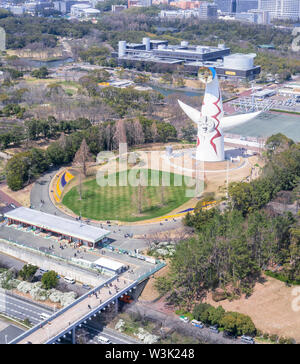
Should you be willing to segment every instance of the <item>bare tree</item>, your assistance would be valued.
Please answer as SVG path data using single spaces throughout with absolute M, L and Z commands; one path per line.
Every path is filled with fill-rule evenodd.
M 134 131 L 133 129 L 134 135 L 134 144 L 143 144 L 145 140 L 143 129 L 141 123 L 137 120 L 135 120 L 133 125 L 134 127 Z
M 90 161 L 92 161 L 92 156 L 91 154 L 88 146 L 85 139 L 83 139 L 81 145 L 79 149 L 76 153 L 74 159 L 73 163 L 80 165 L 80 166 L 82 169 L 83 174 L 86 178 L 87 174 L 87 163 Z
M 127 141 L 126 131 L 125 124 L 124 120 L 118 120 L 115 126 L 115 132 L 113 138 L 114 143 L 114 147 L 118 147 L 120 143 L 126 143 Z
M 157 142 L 159 136 L 157 128 L 156 122 L 153 122 L 152 126 L 151 127 L 152 138 L 153 142 Z

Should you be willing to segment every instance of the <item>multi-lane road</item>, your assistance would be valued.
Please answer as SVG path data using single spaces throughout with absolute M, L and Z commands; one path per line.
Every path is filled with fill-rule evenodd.
M 142 343 L 136 339 L 132 338 L 117 331 L 109 328 L 104 327 L 100 329 L 100 328 L 95 327 L 92 323 L 88 325 L 83 323 L 82 327 L 94 337 L 94 340 L 91 340 L 95 343 L 98 343 L 95 339 L 98 335 L 102 336 L 110 340 L 112 344 L 137 344 Z
M 34 326 L 44 320 L 41 317 L 42 313 L 52 315 L 54 313 L 51 310 L 36 304 L 24 300 L 24 299 L 9 295 L 5 293 L 0 291 L 0 312 L 5 314 L 10 317 L 14 318 L 18 320 L 22 320 L 28 319 Z M 105 327 L 101 328 L 95 327 L 92 322 L 88 325 L 86 324 L 82 324 L 82 327 L 94 338 L 99 335 L 103 336 L 110 340 L 114 344 L 136 344 L 140 342 L 133 338 L 124 335 L 116 331 Z M 94 343 L 98 343 L 95 339 L 91 339 Z
M 44 313 L 50 315 L 54 312 L 49 308 L 33 303 L 24 300 L 15 296 L 12 296 L 4 292 L 0 291 L 0 312 L 6 314 L 7 316 L 15 318 L 19 320 L 23 320 L 28 319 L 31 323 L 35 325 L 42 321 L 41 315 Z

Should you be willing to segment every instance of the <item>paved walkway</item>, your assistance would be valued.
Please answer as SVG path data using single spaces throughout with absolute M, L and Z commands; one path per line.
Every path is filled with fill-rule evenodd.
M 88 248 L 82 247 L 74 249 L 74 247 L 68 244 L 66 244 L 64 249 L 60 249 L 60 243 L 52 239 L 47 239 L 41 236 L 15 228 L 11 226 L 2 225 L 0 228 L 0 238 L 19 242 L 42 252 L 54 254 L 59 257 L 69 260 L 73 259 L 75 253 L 77 258 L 83 259 L 92 262 L 96 261 L 100 257 L 106 256 L 130 266 L 130 270 L 134 270 L 134 274 L 127 272 L 126 274 L 132 279 L 144 274 L 152 269 L 155 265 L 124 254 L 121 254 L 105 249 L 90 251 Z M 77 268 L 81 270 L 85 268 Z
M 114 286 L 118 287 L 118 291 L 122 290 L 129 286 L 132 282 L 122 277 L 117 280 L 113 281 L 113 287 L 104 287 L 98 292 L 97 297 L 95 295 L 91 295 L 68 310 L 54 319 L 54 320 L 42 326 L 36 331 L 18 343 L 23 344 L 30 342 L 33 344 L 39 344 L 46 343 L 49 339 L 54 337 L 79 320 L 84 317 L 92 310 L 98 307 L 102 303 L 109 299 L 113 295 L 117 292 Z

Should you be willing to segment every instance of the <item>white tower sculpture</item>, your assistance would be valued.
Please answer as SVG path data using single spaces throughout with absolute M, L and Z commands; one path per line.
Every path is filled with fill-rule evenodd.
M 215 69 L 210 67 L 211 68 L 200 68 L 198 74 L 200 81 L 206 84 L 205 94 L 202 106 L 201 112 L 194 108 L 189 106 L 178 100 L 180 106 L 189 118 L 198 125 L 196 160 L 211 162 L 216 162 L 223 161 L 225 157 L 224 148 L 224 138 L 223 131 L 232 127 L 240 125 L 249 121 L 258 116 L 262 111 L 232 116 L 228 117 L 224 117 L 222 98 L 218 80 Z

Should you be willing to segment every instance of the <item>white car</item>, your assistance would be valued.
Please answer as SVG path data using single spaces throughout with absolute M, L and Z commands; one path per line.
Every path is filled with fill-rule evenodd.
M 100 336 L 100 335 L 96 337 L 97 341 L 102 344 L 111 344 L 111 341 L 107 338 L 103 336 Z
M 190 319 L 189 321 L 188 317 L 182 316 L 180 316 L 179 319 L 184 322 L 187 323 L 189 323 Z
M 71 284 L 75 284 L 75 280 L 69 277 L 65 277 L 63 278 L 65 282 Z

